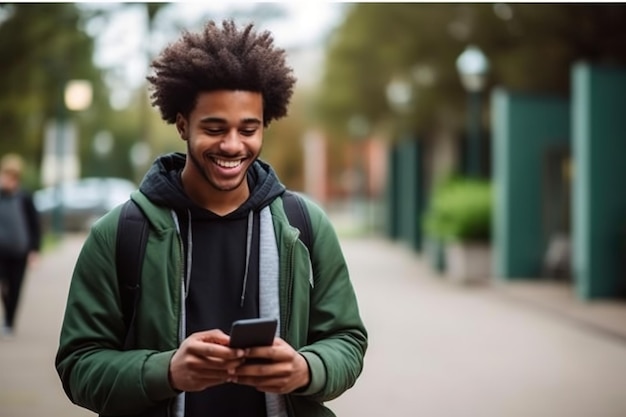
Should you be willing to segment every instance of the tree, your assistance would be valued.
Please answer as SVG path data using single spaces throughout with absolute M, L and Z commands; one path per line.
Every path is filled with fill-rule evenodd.
M 465 95 L 456 73 L 455 60 L 467 44 L 477 44 L 491 60 L 490 84 L 518 91 L 568 94 L 571 66 L 577 60 L 624 65 L 626 60 L 626 28 L 623 24 L 626 17 L 626 5 L 620 4 L 458 4 L 356 3 L 349 9 L 344 22 L 330 39 L 322 86 L 316 101 L 318 118 L 332 131 L 347 133 L 346 121 L 354 114 L 362 114 L 375 123 L 386 120 L 392 113 L 385 96 L 386 87 L 394 75 L 412 79 L 414 100 L 408 119 L 413 130 L 423 132 L 443 127 L 455 131 L 463 128 Z
M 102 96 L 98 93 L 103 88 L 99 80 L 99 72 L 92 64 L 93 40 L 81 30 L 82 16 L 73 4 L 0 4 L 0 54 L 3 58 L 0 62 L 0 125 L 0 154 L 9 151 L 18 152 L 24 155 L 30 166 L 39 166 L 42 150 L 44 125 L 47 121 L 58 117 L 63 105 L 62 94 L 65 82 L 70 79 L 79 78 L 91 80 L 95 91 L 94 97 Z

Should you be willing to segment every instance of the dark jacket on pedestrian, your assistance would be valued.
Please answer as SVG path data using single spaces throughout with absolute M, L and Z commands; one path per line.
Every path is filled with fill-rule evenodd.
M 310 384 L 303 389 L 287 395 L 264 394 L 268 416 L 334 416 L 324 403 L 337 397 L 353 385 L 361 372 L 367 344 L 367 333 L 358 312 L 357 301 L 337 237 L 329 220 L 321 209 L 312 201 L 305 199 L 313 231 L 311 254 L 298 237 L 300 231 L 289 224 L 280 196 L 285 190 L 269 166 L 261 161 L 255 162 L 248 175 L 251 193 L 247 202 L 225 218 L 219 219 L 195 206 L 185 196 L 178 177 L 184 163 L 184 154 L 171 154 L 157 160 L 137 191 L 132 196 L 150 221 L 150 233 L 143 265 L 141 298 L 136 313 L 136 345 L 132 350 L 122 351 L 126 332 L 122 316 L 115 264 L 115 245 L 120 208 L 114 209 L 94 225 L 85 243 L 74 270 L 56 361 L 56 366 L 66 392 L 73 402 L 103 415 L 148 416 L 183 416 L 186 393 L 174 392 L 168 380 L 169 362 L 180 342 L 198 326 L 212 326 L 228 330 L 226 325 L 239 316 L 274 316 L 279 318 L 279 335 L 306 358 L 310 370 Z M 211 307 L 199 314 L 194 306 L 220 302 L 194 303 L 188 290 L 198 268 L 218 274 L 225 264 L 215 260 L 212 251 L 198 257 L 198 242 L 204 238 L 193 234 L 210 222 L 232 222 L 232 232 L 254 230 L 247 244 L 234 245 L 226 252 L 235 259 L 250 259 L 249 281 L 238 281 L 234 289 L 243 309 L 222 306 L 212 314 Z M 243 270 L 237 261 L 235 265 L 235 277 Z M 206 237 L 208 246 L 215 243 Z M 219 226 L 210 228 L 220 233 Z
M 8 251 L 0 254 L 0 255 L 24 258 L 31 252 L 39 252 L 41 244 L 41 228 L 39 215 L 34 204 L 32 194 L 24 189 L 19 189 L 13 192 L 10 192 L 0 189 L 0 198 L 5 199 L 15 199 L 20 211 L 21 219 L 7 219 L 7 221 L 15 222 L 23 222 L 23 228 L 17 228 L 25 235 L 12 243 L 17 246 L 21 246 L 17 252 Z M 24 245 L 18 244 L 17 240 L 24 239 Z M 8 232 L 10 226 L 7 226 L 5 232 Z M 17 227 L 14 223 L 13 228 Z

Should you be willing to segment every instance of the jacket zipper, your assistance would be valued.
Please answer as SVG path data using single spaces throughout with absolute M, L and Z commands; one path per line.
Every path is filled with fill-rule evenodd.
M 180 285 L 177 285 L 178 291 L 177 297 L 179 305 L 178 324 L 176 334 L 176 338 L 178 346 L 181 342 L 181 337 L 182 327 L 186 325 L 183 322 L 185 303 L 184 296 L 186 289 L 186 267 L 184 245 L 182 241 L 183 238 L 179 229 L 177 232 L 177 237 L 179 248 L 179 259 Z M 166 417 L 171 417 L 175 414 L 178 417 L 177 410 L 174 410 L 177 404 L 178 399 L 178 395 L 168 401 L 168 405 L 166 408 Z

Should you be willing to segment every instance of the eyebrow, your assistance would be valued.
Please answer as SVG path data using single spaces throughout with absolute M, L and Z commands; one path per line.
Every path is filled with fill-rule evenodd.
M 200 119 L 200 123 L 208 123 L 227 124 L 227 120 L 223 118 L 209 116 L 204 118 Z M 240 123 L 245 124 L 262 124 L 262 121 L 256 118 L 252 117 L 248 118 L 245 118 L 240 121 Z

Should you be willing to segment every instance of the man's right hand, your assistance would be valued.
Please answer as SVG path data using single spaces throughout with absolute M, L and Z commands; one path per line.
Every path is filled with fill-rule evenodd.
M 244 351 L 240 349 L 233 349 L 228 346 L 230 337 L 218 329 L 194 333 L 185 339 L 170 361 L 169 372 L 170 385 L 175 389 L 182 391 L 198 391 L 227 382 L 235 382 L 235 370 L 243 361 Z

